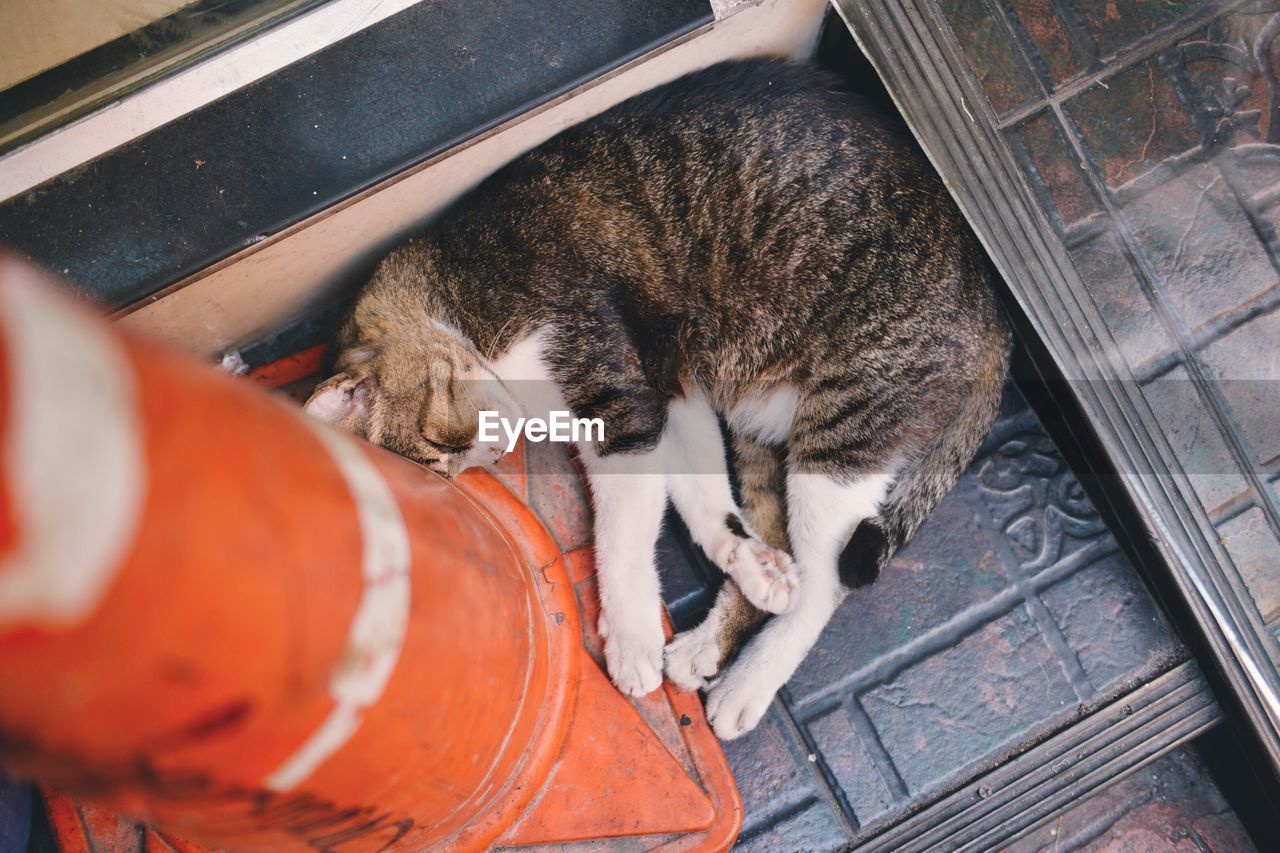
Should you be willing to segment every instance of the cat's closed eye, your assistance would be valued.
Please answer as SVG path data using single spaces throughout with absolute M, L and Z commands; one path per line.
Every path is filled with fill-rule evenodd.
M 464 446 L 450 445 L 438 442 L 424 436 L 424 441 L 433 448 L 441 452 L 448 454 L 460 454 L 465 453 L 470 450 L 470 446 Z

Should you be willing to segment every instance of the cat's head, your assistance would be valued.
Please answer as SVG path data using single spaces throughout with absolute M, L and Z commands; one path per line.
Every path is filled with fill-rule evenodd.
M 494 464 L 502 455 L 501 443 L 478 441 L 480 410 L 493 410 L 508 418 L 520 411 L 517 402 L 489 369 L 486 361 L 465 335 L 443 322 L 398 307 L 392 312 L 366 311 L 359 305 L 338 336 L 334 375 L 320 384 L 305 405 L 308 413 L 450 477 L 466 469 Z

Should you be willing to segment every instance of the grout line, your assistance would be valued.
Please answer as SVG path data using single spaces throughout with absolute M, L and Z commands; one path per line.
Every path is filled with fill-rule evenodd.
M 847 798 L 834 778 L 821 752 L 806 729 L 799 724 L 792 710 L 785 687 L 772 699 L 772 704 L 782 721 L 785 732 L 801 749 L 801 760 L 809 770 L 821 797 L 833 814 L 842 831 L 849 840 L 856 836 L 857 829 L 857 819 Z M 814 755 L 815 761 L 809 761 L 807 755 Z
M 1045 604 L 1035 592 L 1028 590 L 1025 595 L 1026 608 L 1032 620 L 1036 625 L 1046 644 L 1054 655 L 1077 698 L 1082 701 L 1086 701 L 1096 696 L 1098 691 L 1083 666 L 1078 655 Z
M 1101 66 L 1100 49 L 1089 28 L 1071 0 L 1050 0 L 1053 11 L 1065 29 L 1070 44 L 1076 54 L 1082 61 L 1083 73 L 1100 70 Z
M 1184 355 L 1180 350 L 1175 349 L 1139 365 L 1140 370 L 1134 370 L 1134 378 L 1139 387 L 1143 389 L 1148 385 L 1162 378 L 1180 367 L 1185 367 Z M 1143 297 L 1147 298 L 1144 292 Z
M 1251 490 L 1246 489 L 1238 494 L 1233 496 L 1217 506 L 1209 514 L 1211 522 L 1216 530 L 1219 525 L 1226 523 L 1243 514 L 1257 505 Z
M 1192 332 L 1193 344 L 1199 350 L 1229 334 L 1250 321 L 1280 308 L 1280 283 L 1256 295 L 1246 302 L 1220 313 Z
M 1084 702 L 1097 694 L 1097 689 L 1090 679 L 1074 649 L 1031 583 L 1021 562 L 1015 555 L 1007 538 L 1002 531 L 992 529 L 988 524 L 990 512 L 978 491 L 977 483 L 965 477 L 957 488 L 1005 566 L 1007 575 L 1022 598 L 1031 619 L 1044 641 L 1057 660 L 1064 676 L 1078 699 Z M 1110 531 L 1104 526 L 1105 536 L 1110 537 Z
M 1004 139 L 1014 160 L 1026 179 L 1028 187 L 1032 192 L 1054 231 L 1059 238 L 1066 242 L 1070 230 L 1062 212 L 1053 197 L 1053 193 L 1034 161 L 1026 145 L 1020 135 L 1015 132 L 1010 132 L 1005 135 Z
M 851 695 L 840 706 L 867 752 L 874 766 L 894 801 L 900 804 L 910 802 L 910 792 L 906 783 L 861 701 L 859 696 Z
M 1052 76 L 1047 63 L 1036 45 L 1031 39 L 1010 3 L 1005 0 L 992 0 L 991 5 L 994 9 L 997 17 L 1004 21 L 1006 31 L 1012 36 L 1010 45 L 1016 65 L 1020 65 L 1030 72 L 1034 83 L 1033 87 L 1042 99 L 1051 88 Z M 1067 48 L 1074 53 L 1078 53 L 1070 37 L 1072 34 L 1068 31 Z
M 1111 231 L 1111 224 L 1103 211 L 1096 211 L 1069 225 L 1063 238 L 1063 244 L 1069 253 L 1089 242 Z M 1087 184 L 1087 177 L 1081 168 L 1079 174 L 1081 180 Z
M 1236 0 L 1226 3 L 1205 5 L 1187 15 L 1179 24 L 1155 32 L 1117 51 L 1096 70 L 1087 70 L 1064 81 L 1051 92 L 1045 91 L 1041 100 L 1016 107 L 997 118 L 996 129 L 1002 133 L 1047 108 L 1056 112 L 1063 103 L 1092 87 L 1108 80 L 1151 58 L 1208 25 L 1215 18 L 1249 4 L 1250 0 Z M 1013 32 L 1006 19 L 1006 29 Z
M 1250 322 L 1280 308 L 1280 283 L 1252 297 L 1248 301 L 1223 311 L 1189 332 L 1192 347 L 1198 352 Z M 1146 385 L 1176 368 L 1182 361 L 1181 352 L 1172 352 L 1149 361 L 1143 365 L 1141 371 L 1135 371 L 1135 377 L 1141 385 Z
M 965 608 L 923 634 L 881 656 L 845 677 L 836 680 L 794 702 L 798 708 L 809 709 L 823 700 L 843 692 L 861 693 L 879 684 L 889 682 L 899 673 L 917 662 L 952 646 L 975 629 L 999 618 L 1024 602 L 1017 587 L 1009 586 L 995 595 Z M 1030 587 L 1038 592 L 1083 569 L 1118 550 L 1116 543 L 1110 538 L 1091 543 L 1063 558 L 1057 563 L 1033 576 L 1028 582 Z
M 1273 185 L 1260 190 L 1251 197 L 1251 201 L 1256 208 L 1261 211 L 1266 211 L 1280 204 L 1280 185 Z

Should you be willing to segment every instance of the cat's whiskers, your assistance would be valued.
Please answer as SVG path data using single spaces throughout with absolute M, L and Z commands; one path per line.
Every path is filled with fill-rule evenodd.
M 491 363 L 500 343 L 502 335 L 515 319 L 516 315 L 512 314 L 499 328 L 492 341 L 484 359 L 486 364 Z

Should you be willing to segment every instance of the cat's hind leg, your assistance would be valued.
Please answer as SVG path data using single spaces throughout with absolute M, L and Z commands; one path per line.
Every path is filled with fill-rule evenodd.
M 715 676 L 767 614 L 749 602 L 731 579 L 726 579 L 718 592 L 713 606 L 705 619 L 698 625 L 677 635 L 667 646 L 665 652 L 665 672 L 674 684 L 688 690 L 702 689 Z
M 717 417 L 705 395 L 696 387 L 688 390 L 684 397 L 670 401 L 664 443 L 668 467 L 667 488 L 673 503 L 686 524 L 693 539 L 716 565 L 732 579 L 751 603 L 763 610 L 774 613 L 784 612 L 791 606 L 796 586 L 796 575 L 791 558 L 786 551 L 763 542 L 749 526 L 732 496 L 723 442 Z
M 718 593 L 712 609 L 699 625 L 676 636 L 666 649 L 666 673 L 674 683 L 686 689 L 700 689 L 725 666 L 767 614 L 749 602 L 732 580 L 726 579 Z M 784 448 L 777 446 L 768 446 L 745 434 L 736 434 L 733 439 L 734 466 L 738 477 L 743 513 L 748 524 L 766 544 L 780 551 L 791 551 L 786 529 Z
M 793 674 L 815 643 L 846 592 L 839 579 L 837 559 L 860 521 L 875 514 L 893 478 L 888 471 L 868 471 L 858 475 L 835 476 L 813 471 L 793 470 L 787 474 L 787 509 L 789 533 L 802 574 L 796 606 L 766 624 L 713 686 L 706 700 L 706 714 L 718 736 L 727 741 L 752 729 L 761 719 L 775 694 Z
M 791 553 L 791 545 L 787 529 L 787 513 L 785 500 L 786 480 L 786 449 L 784 445 L 767 446 L 749 435 L 738 434 L 733 437 L 733 455 L 735 469 L 738 477 L 743 510 L 750 525 L 766 543 L 775 548 Z

